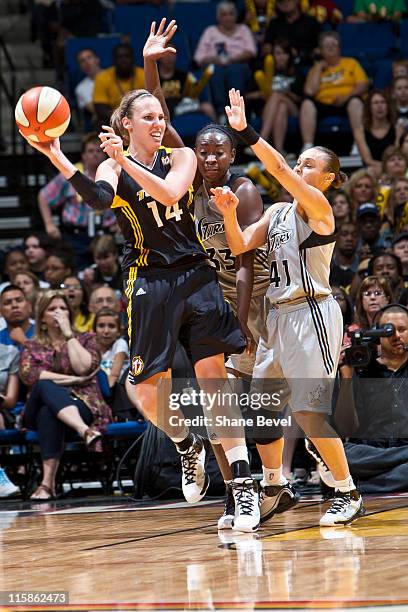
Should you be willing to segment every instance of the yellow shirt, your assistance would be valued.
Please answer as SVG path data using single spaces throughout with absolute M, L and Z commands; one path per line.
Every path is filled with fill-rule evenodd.
M 133 77 L 127 80 L 117 79 L 114 66 L 104 70 L 97 74 L 94 87 L 93 100 L 94 104 L 105 104 L 110 106 L 112 110 L 117 109 L 124 94 L 132 90 L 137 89 L 144 88 L 144 73 L 143 69 L 139 67 L 135 67 Z
M 315 96 L 316 101 L 321 103 L 330 105 L 334 103 L 335 99 L 339 96 L 349 95 L 354 87 L 360 83 L 368 83 L 368 77 L 358 61 L 352 58 L 342 57 L 336 66 L 330 66 L 322 70 L 319 90 Z M 313 66 L 309 74 L 311 75 L 315 69 Z
M 93 324 L 95 317 L 94 313 L 90 313 L 86 318 L 80 311 L 76 316 L 74 320 L 74 326 L 77 331 L 81 333 L 89 332 L 93 332 Z

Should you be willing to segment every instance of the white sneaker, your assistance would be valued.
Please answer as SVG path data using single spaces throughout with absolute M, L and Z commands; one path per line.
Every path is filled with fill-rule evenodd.
M 299 501 L 300 497 L 299 493 L 288 483 L 281 485 L 264 485 L 262 480 L 259 494 L 260 500 L 260 521 L 263 523 L 270 519 L 273 515 L 282 513 L 296 505 Z
M 19 488 L 11 482 L 3 468 L 0 468 L 0 498 L 8 497 L 16 494 L 20 492 Z
M 345 492 L 335 491 L 335 497 L 332 501 L 331 506 L 321 518 L 320 521 L 320 526 L 328 526 L 345 525 L 350 523 L 354 520 L 363 515 L 365 511 L 362 498 L 356 488 L 351 491 Z
M 257 486 L 254 480 L 248 478 L 242 482 L 233 481 L 231 485 L 235 503 L 235 514 L 232 527 L 235 531 L 250 532 L 256 531 L 259 527 L 260 521 L 259 496 L 257 490 Z
M 320 455 L 317 449 L 309 439 L 305 438 L 305 445 L 306 449 L 311 456 L 316 460 L 318 470 L 320 477 L 326 486 L 333 488 L 335 487 L 335 481 L 331 472 Z
M 223 515 L 219 518 L 218 523 L 218 530 L 231 529 L 235 514 L 235 503 L 231 485 L 227 483 L 226 488 L 226 492 L 224 510 Z
M 206 451 L 203 438 L 194 433 L 194 442 L 186 452 L 179 452 L 181 457 L 182 473 L 182 488 L 184 496 L 187 502 L 191 503 L 195 503 L 201 500 L 204 496 L 208 488 L 210 480 L 205 471 Z

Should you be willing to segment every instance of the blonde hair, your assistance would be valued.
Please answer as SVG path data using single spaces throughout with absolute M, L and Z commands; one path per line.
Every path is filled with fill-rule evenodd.
M 73 325 L 73 314 L 68 299 L 62 291 L 50 289 L 40 293 L 36 302 L 35 309 L 35 326 L 36 330 L 35 339 L 42 344 L 46 344 L 49 343 L 49 338 L 47 330 L 42 320 L 45 311 L 54 299 L 61 299 L 66 305 L 68 309 L 70 324 Z
M 354 210 L 355 204 L 353 198 L 353 193 L 356 183 L 360 180 L 364 178 L 368 178 L 372 186 L 373 192 L 373 197 L 372 202 L 376 200 L 378 193 L 378 188 L 377 181 L 368 172 L 365 168 L 361 168 L 363 169 L 358 170 L 351 175 L 348 181 L 344 186 L 344 189 L 349 197 Z
M 157 99 L 153 94 L 144 89 L 138 89 L 136 90 L 131 90 L 122 97 L 120 104 L 112 114 L 110 120 L 110 124 L 116 134 L 119 134 L 123 140 L 124 145 L 128 146 L 130 141 L 128 131 L 124 127 L 122 121 L 125 117 L 131 119 L 133 112 L 133 103 L 144 97 L 150 97 Z

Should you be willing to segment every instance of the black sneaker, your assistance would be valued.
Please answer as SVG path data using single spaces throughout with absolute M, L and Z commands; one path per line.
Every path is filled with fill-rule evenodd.
M 223 515 L 219 518 L 218 523 L 218 530 L 231 529 L 235 514 L 235 503 L 233 494 L 231 484 L 227 484 L 226 489 L 225 502 Z
M 331 507 L 326 512 L 320 519 L 320 526 L 328 526 L 345 525 L 350 523 L 359 517 L 365 514 L 365 510 L 362 498 L 357 489 L 347 492 L 336 491 L 335 496 L 331 503 Z
M 269 485 L 263 486 L 261 482 L 260 489 L 260 522 L 263 523 L 270 519 L 275 514 L 283 513 L 296 505 L 300 499 L 300 495 L 293 486 L 288 483 L 281 485 Z
M 182 473 L 182 488 L 184 496 L 187 502 L 191 503 L 195 503 L 201 500 L 204 496 L 208 488 L 210 480 L 208 475 L 205 471 L 206 451 L 204 440 L 201 436 L 194 434 L 194 443 L 184 452 L 178 451 L 181 457 Z

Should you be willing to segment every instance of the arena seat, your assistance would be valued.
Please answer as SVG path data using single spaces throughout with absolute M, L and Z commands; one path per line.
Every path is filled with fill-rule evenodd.
M 372 65 L 373 75 L 372 83 L 374 88 L 379 89 L 383 89 L 391 84 L 392 76 L 392 64 L 394 60 L 390 59 L 382 59 L 374 61 Z M 407 34 L 408 37 L 408 31 Z
M 137 65 L 142 65 L 143 61 L 142 56 L 142 50 L 146 39 L 149 33 L 151 22 L 156 20 L 156 24 L 160 23 L 161 19 L 169 16 L 168 11 L 168 7 L 165 5 L 158 7 L 146 4 L 141 5 L 127 6 L 116 6 L 114 10 L 114 23 L 116 31 L 119 34 L 130 36 L 133 48 L 134 48 Z
M 355 0 L 337 0 L 336 3 L 337 8 L 340 10 L 343 15 L 344 19 L 345 18 L 352 14 L 354 9 Z
M 182 137 L 195 137 L 196 133 L 206 125 L 211 124 L 211 119 L 206 115 L 200 112 L 195 113 L 187 113 L 183 115 L 174 117 L 172 120 L 172 124 L 175 129 L 180 135 Z
M 382 23 L 341 23 L 337 30 L 341 37 L 342 43 L 342 55 L 354 57 L 358 60 L 363 60 L 374 61 L 378 59 L 390 58 L 395 56 L 398 46 L 393 24 L 388 22 Z
M 408 57 L 408 19 L 406 19 L 401 22 L 400 27 L 400 55 L 403 59 Z
M 216 24 L 216 2 L 195 2 L 189 3 L 177 2 L 175 6 L 174 11 L 171 17 L 177 20 L 178 27 L 180 32 L 187 36 L 190 42 L 192 52 L 193 54 L 199 39 L 206 27 Z

